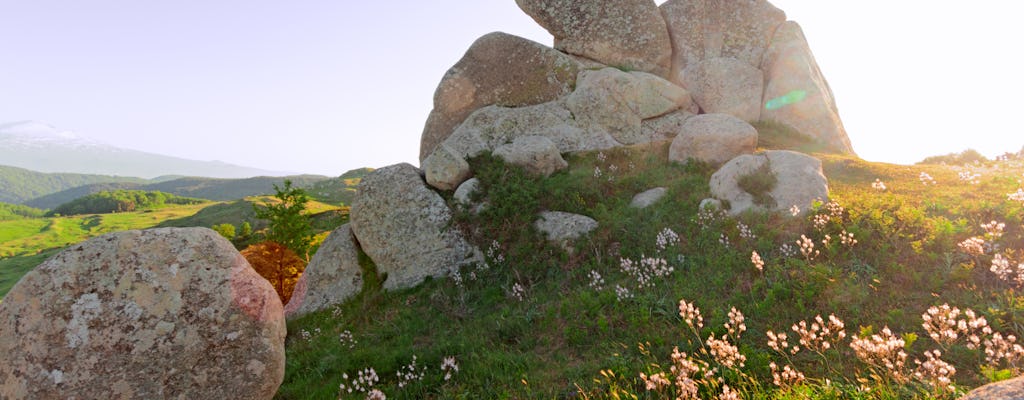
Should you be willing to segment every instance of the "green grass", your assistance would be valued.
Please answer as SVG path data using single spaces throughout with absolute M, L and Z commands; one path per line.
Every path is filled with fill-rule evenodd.
M 372 285 L 346 304 L 289 323 L 286 377 L 278 399 L 335 399 L 344 373 L 352 379 L 362 368 L 374 368 L 382 380 L 376 385 L 391 398 L 610 398 L 616 395 L 660 398 L 644 389 L 638 375 L 667 368 L 672 347 L 697 355 L 708 334 L 722 335 L 730 306 L 743 311 L 748 329 L 737 343 L 748 359 L 744 368 L 726 373 L 727 382 L 746 398 L 934 398 L 924 385 L 873 381 L 867 367 L 853 356 L 848 341 L 825 353 L 826 362 L 805 352 L 792 361 L 809 379 L 807 384 L 783 392 L 772 386 L 768 362 L 784 363 L 785 358 L 766 347 L 765 331 L 787 332 L 793 323 L 833 313 L 845 321 L 848 336 L 890 328 L 897 333 L 914 333 L 920 338 L 905 349 L 911 360 L 936 346 L 922 329 L 920 315 L 930 306 L 944 303 L 977 311 L 999 332 L 1024 335 L 1024 299 L 1012 285 L 997 279 L 988 271 L 990 256 L 970 257 L 957 250 L 957 242 L 982 233 L 979 224 L 995 219 L 1007 223 L 1000 245 L 1022 263 L 1024 206 L 1005 199 L 1020 186 L 1022 165 L 988 166 L 977 186 L 960 182 L 954 169 L 938 166 L 901 166 L 867 162 L 850 157 L 820 154 L 836 201 L 845 208 L 818 230 L 812 216 L 827 213 L 826 207 L 800 219 L 779 215 L 747 214 L 735 219 L 722 216 L 700 223 L 697 206 L 708 194 L 707 181 L 713 171 L 705 165 L 668 163 L 666 143 L 571 156 L 571 169 L 538 179 L 485 156 L 471 161 L 489 207 L 479 215 L 460 214 L 455 225 L 485 252 L 495 242 L 504 262 L 491 257 L 489 269 L 464 268 L 462 287 L 447 279 L 430 281 L 414 289 L 384 293 Z M 596 218 L 601 226 L 568 253 L 544 242 L 530 224 L 540 210 L 577 212 Z M 942 359 L 955 364 L 960 391 L 987 382 L 980 353 L 958 344 L 944 351 Z M 652 287 L 638 288 L 636 280 L 618 268 L 622 258 L 638 261 L 643 256 L 663 257 L 675 270 Z M 691 301 L 702 310 L 706 326 L 699 340 L 688 333 L 676 310 L 680 299 Z M 668 196 L 646 210 L 628 207 L 633 195 L 656 186 L 668 187 Z M 783 256 L 780 245 L 793 244 L 803 234 L 815 241 L 819 257 Z M 399 388 L 397 374 L 414 357 L 427 369 L 423 379 Z M 445 356 L 456 356 L 461 371 L 446 382 L 438 369 Z M 655 245 L 656 236 L 667 227 L 678 234 L 680 242 L 661 251 Z M 749 260 L 755 250 L 766 260 L 765 272 L 758 272 Z M 854 234 L 859 243 L 851 248 L 841 245 L 839 235 L 844 231 Z M 605 281 L 601 290 L 591 287 L 590 271 L 597 271 Z M 939 183 L 925 187 L 917 177 L 924 170 Z M 352 348 L 337 339 L 346 330 L 358 341 Z M 619 300 L 614 286 L 628 287 L 633 297 Z M 523 302 L 511 296 L 515 283 L 526 289 Z M 883 193 L 870 188 L 876 178 L 890 188 Z M 744 223 L 756 237 L 745 237 L 737 223 Z M 715 385 L 702 387 L 703 396 L 714 395 Z M 859 378 L 873 391 L 858 393 Z M 825 234 L 832 236 L 831 245 L 821 245 Z

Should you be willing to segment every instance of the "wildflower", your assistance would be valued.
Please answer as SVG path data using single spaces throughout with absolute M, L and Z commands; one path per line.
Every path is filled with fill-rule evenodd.
M 964 313 L 967 319 L 958 319 L 961 313 L 960 309 L 956 307 L 950 307 L 947 303 L 940 306 L 931 306 L 922 316 L 922 326 L 928 334 L 935 342 L 946 345 L 954 343 L 962 337 L 967 337 L 967 348 L 976 349 L 981 342 L 981 336 L 991 335 L 992 331 L 984 317 L 976 315 L 974 311 L 967 308 Z
M 678 235 L 672 229 L 668 228 L 664 228 L 656 237 L 656 246 L 659 251 L 663 251 L 667 248 L 671 246 L 677 245 L 679 243 L 679 239 Z
M 986 243 L 985 240 L 979 237 L 971 237 L 961 242 L 957 245 L 960 250 L 965 253 L 969 255 L 979 256 L 985 254 L 985 247 Z
M 818 314 L 810 324 L 806 321 L 800 321 L 792 326 L 791 330 L 797 334 L 799 344 L 812 351 L 821 353 L 831 348 L 833 342 L 837 343 L 845 339 L 846 335 L 844 322 L 833 315 L 829 315 L 827 322 Z M 800 350 L 796 349 L 793 354 Z
M 741 238 L 745 240 L 751 240 L 756 239 L 756 235 L 754 235 L 750 227 L 743 223 L 738 221 L 737 225 L 737 229 Z
M 981 224 L 981 226 L 986 232 L 985 237 L 990 240 L 994 240 L 998 239 L 1003 235 L 1003 231 L 1005 227 L 1005 223 L 1000 223 L 994 220 L 989 223 L 985 224 Z
M 885 185 L 880 179 L 876 179 L 872 184 L 872 188 L 879 191 L 884 191 L 887 189 Z
M 924 352 L 926 360 L 922 361 L 915 359 L 914 363 L 918 366 L 914 373 L 915 378 L 931 386 L 936 389 L 945 389 L 954 392 L 955 388 L 951 379 L 956 373 L 956 368 L 952 365 L 940 359 L 941 353 L 937 350 Z
M 1008 200 L 1013 201 L 1022 202 L 1020 203 L 1024 204 L 1024 189 L 1020 188 L 1018 188 L 1018 189 L 1015 193 L 1011 193 L 1006 196 L 1008 196 Z
M 785 353 L 790 346 L 788 342 L 788 338 L 786 333 L 782 332 L 775 334 L 772 330 L 768 330 L 766 334 L 768 338 L 768 346 L 774 350 L 781 353 Z M 797 350 L 792 353 L 795 354 L 798 350 Z
M 990 271 L 996 274 L 997 277 L 1002 280 L 1008 282 L 1013 283 L 1019 286 L 1024 285 L 1024 263 L 1018 264 L 1015 268 L 1011 267 L 1011 261 L 1000 254 L 996 254 L 993 259 Z
M 854 234 L 850 233 L 845 230 L 844 229 L 840 235 L 841 243 L 844 246 L 851 247 L 857 244 L 859 242 L 854 238 Z
M 703 229 L 706 229 L 712 225 L 723 213 L 723 212 L 713 207 L 703 207 L 699 210 L 696 223 Z
M 517 282 L 512 286 L 511 292 L 511 296 L 516 300 L 521 302 L 525 300 L 525 287 L 521 283 Z
M 875 334 L 865 338 L 854 338 L 850 345 L 858 359 L 899 380 L 905 376 L 904 369 L 907 355 L 903 349 L 906 341 L 892 333 L 888 327 L 884 327 L 880 334 Z
M 779 250 L 783 257 L 788 258 L 792 257 L 796 255 L 797 251 L 795 247 L 788 243 L 785 243 L 780 246 Z
M 825 210 L 827 211 L 827 215 L 832 219 L 841 219 L 846 210 L 836 201 L 833 200 L 828 202 L 825 206 Z
M 769 365 L 773 378 L 773 384 L 780 387 L 787 387 L 799 384 L 805 379 L 805 375 L 788 365 L 785 366 L 780 370 L 777 364 L 772 361 Z
M 666 259 L 658 257 L 650 257 L 642 256 L 639 262 L 624 258 L 620 260 L 620 269 L 625 273 L 633 277 L 638 282 L 638 289 L 655 286 L 658 278 L 663 278 L 674 272 L 674 268 L 668 264 Z
M 830 220 L 830 216 L 825 214 L 815 215 L 813 222 L 815 228 L 820 231 L 824 229 L 827 225 Z
M 731 344 L 724 334 L 719 340 L 712 334 L 705 343 L 716 362 L 727 368 L 734 368 L 738 367 L 742 368 L 745 364 L 746 356 L 741 353 L 737 346 Z
M 621 301 L 628 299 L 633 297 L 632 293 L 626 288 L 619 285 L 616 285 L 615 291 L 618 300 Z
M 721 233 L 719 239 L 719 243 L 726 247 L 730 247 L 730 241 L 728 237 L 723 233 Z
M 454 356 L 449 356 L 442 359 L 441 371 L 445 372 L 444 380 L 447 381 L 451 379 L 454 373 L 458 373 L 459 369 Z
M 353 349 L 357 343 L 353 335 L 349 330 L 345 330 L 339 334 L 339 340 L 342 345 L 347 345 L 351 349 Z
M 1024 357 L 1024 347 L 1015 343 L 1017 338 L 1013 335 L 1004 336 L 996 331 L 989 339 L 984 340 L 984 352 L 986 356 L 986 363 L 992 367 L 997 367 L 1002 359 L 1008 363 L 1015 365 Z
M 332 310 L 331 314 L 333 318 L 338 319 L 342 317 L 342 311 L 343 313 L 340 303 L 339 305 L 335 305 L 332 309 Z
M 703 328 L 703 319 L 700 310 L 693 303 L 689 303 L 684 299 L 680 299 L 678 308 L 680 317 L 690 326 L 695 329 L 699 329 Z
M 745 324 L 745 317 L 741 312 L 734 307 L 733 306 L 728 314 L 729 321 L 724 324 L 724 326 L 727 330 L 728 334 L 738 340 L 742 334 L 747 328 Z
M 373 368 L 368 368 L 358 372 L 356 377 L 346 384 L 346 382 L 349 378 L 348 373 L 342 374 L 343 382 L 339 385 L 339 389 L 344 393 L 352 393 L 356 392 L 363 393 L 368 392 L 375 384 L 379 382 L 379 378 L 376 372 Z M 383 396 L 382 392 L 380 395 Z
M 799 207 L 797 205 L 793 205 L 789 210 L 792 216 L 794 216 L 794 217 L 799 215 L 801 211 Z
M 813 259 L 820 254 L 820 251 L 814 249 L 814 245 L 813 241 L 805 236 L 806 235 L 801 235 L 801 239 L 797 240 L 796 242 L 800 249 L 800 253 L 804 256 L 805 259 L 809 260 Z
M 925 172 L 921 172 L 919 176 L 919 178 L 922 184 L 926 186 L 930 184 L 935 186 L 936 182 L 929 174 Z
M 591 270 L 589 273 L 590 282 L 589 286 L 594 289 L 599 291 L 603 289 L 605 282 L 603 278 L 600 273 L 595 270 Z
M 417 358 L 414 354 L 410 363 L 402 367 L 396 372 L 396 374 L 399 380 L 398 385 L 401 388 L 415 381 L 419 381 L 423 379 L 425 374 L 425 368 L 419 368 L 416 362 Z
M 960 181 L 969 183 L 970 184 L 978 184 L 981 177 L 981 174 L 973 173 L 973 174 L 969 171 L 963 171 L 958 174 Z
M 660 390 L 665 387 L 669 386 L 671 383 L 663 372 L 661 372 L 648 376 L 644 373 L 640 373 L 641 380 L 645 383 L 645 387 L 647 391 L 656 390 Z
M 378 389 L 372 389 L 367 395 L 366 400 L 386 400 L 386 396 L 383 392 Z
M 756 251 L 753 251 L 751 257 L 751 261 L 754 266 L 759 272 L 763 272 L 764 266 L 764 261 Z
M 504 263 L 505 259 L 503 255 L 500 251 L 502 246 L 496 241 L 492 241 L 487 251 L 486 256 L 490 259 L 499 264 Z
M 614 173 L 618 171 L 618 167 L 617 166 L 613 164 L 608 167 L 608 169 L 610 173 Z
M 602 176 L 602 172 L 600 168 L 601 167 L 595 167 L 594 172 L 594 178 L 599 178 Z
M 731 388 L 727 385 L 723 385 L 723 392 L 719 395 L 718 400 L 739 400 L 739 396 L 738 396 L 737 392 L 731 390 Z
M 686 353 L 679 351 L 678 347 L 674 347 L 672 354 L 671 353 L 672 365 L 669 370 L 674 377 L 674 382 L 679 394 L 678 398 L 683 399 L 698 399 L 698 391 L 697 382 L 692 378 L 700 372 L 700 367 L 688 357 Z
M 597 156 L 597 160 L 600 162 L 604 162 L 607 160 L 607 156 L 602 152 L 599 152 Z

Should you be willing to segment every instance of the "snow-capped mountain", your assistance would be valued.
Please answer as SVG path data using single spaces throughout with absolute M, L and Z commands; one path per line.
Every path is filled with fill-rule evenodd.
M 0 165 L 14 166 L 40 172 L 60 172 L 128 176 L 146 178 L 170 175 L 222 178 L 243 178 L 257 176 L 280 176 L 288 174 L 234 165 L 216 161 L 198 161 L 121 148 L 87 138 L 67 130 L 62 130 L 43 122 L 33 121 L 0 124 Z

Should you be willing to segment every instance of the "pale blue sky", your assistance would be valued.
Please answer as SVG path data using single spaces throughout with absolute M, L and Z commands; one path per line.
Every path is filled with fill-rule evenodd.
M 492 31 L 505 31 L 550 45 L 551 37 L 518 9 L 513 0 L 447 0 L 371 2 L 340 1 L 192 0 L 172 1 L 92 0 L 0 0 L 0 123 L 35 119 L 119 146 L 202 160 L 217 160 L 274 170 L 336 175 L 353 168 L 416 161 L 421 130 L 439 79 L 477 37 Z M 778 0 L 774 3 L 802 24 L 834 93 L 856 151 L 865 159 L 909 163 L 927 156 L 973 147 L 989 155 L 1020 149 L 1024 142 L 1019 116 L 1024 92 L 1024 56 L 1017 55 L 1024 28 L 1017 20 L 1024 6 L 1001 0 L 959 2 L 862 0 L 856 1 Z

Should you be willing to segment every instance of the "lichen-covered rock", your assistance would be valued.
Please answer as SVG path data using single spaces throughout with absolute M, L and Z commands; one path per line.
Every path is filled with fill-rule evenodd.
M 739 156 L 730 161 L 712 175 L 710 182 L 710 192 L 716 198 L 730 203 L 729 213 L 735 215 L 747 210 L 788 211 L 795 205 L 803 213 L 809 211 L 815 201 L 827 201 L 829 192 L 826 178 L 823 173 L 821 160 L 793 151 L 769 151 L 759 154 Z M 774 187 L 766 193 L 770 204 L 758 203 L 753 193 L 749 193 L 740 186 L 739 181 L 745 176 L 758 175 L 763 167 L 767 167 L 769 173 L 777 179 Z
M 764 60 L 762 68 L 766 73 L 767 81 L 763 97 L 764 108 L 761 115 L 762 120 L 778 122 L 789 126 L 806 136 L 819 140 L 838 152 L 852 154 L 853 149 L 842 122 L 831 90 L 820 70 L 799 25 L 794 22 L 786 22 L 777 30 Z
M 634 196 L 630 204 L 631 207 L 641 209 L 647 208 L 662 199 L 667 193 L 667 188 L 659 187 L 645 191 Z
M 359 264 L 357 246 L 349 224 L 345 224 L 333 231 L 324 241 L 305 269 L 296 285 L 291 298 L 285 308 L 286 319 L 291 319 L 339 304 L 359 293 L 363 285 L 362 269 Z
M 626 73 L 614 68 L 606 68 L 599 70 L 581 72 L 576 90 L 565 100 L 566 106 L 572 113 L 580 127 L 588 131 L 601 131 L 606 132 L 622 144 L 637 144 L 645 141 L 642 131 L 642 120 L 658 117 L 683 108 L 689 108 L 692 103 L 689 93 L 684 89 L 666 80 L 651 74 L 640 72 Z
M 743 0 L 729 1 L 707 0 L 669 0 L 660 6 L 672 40 L 673 52 L 671 79 L 676 82 L 684 82 L 686 68 L 703 60 L 721 57 L 733 58 L 754 67 L 760 66 L 773 34 L 778 26 L 786 21 L 786 14 L 765 0 Z
M 535 42 L 500 32 L 495 32 L 486 35 L 475 41 L 462 58 L 444 76 L 434 94 L 434 108 L 429 116 L 422 133 L 419 158 L 421 162 L 473 112 L 481 107 L 494 104 L 511 107 L 540 104 L 557 99 L 569 93 L 573 88 L 580 65 L 569 56 Z
M 540 136 L 522 136 L 515 139 L 512 143 L 500 146 L 494 150 L 493 154 L 511 164 L 523 167 L 530 173 L 541 176 L 548 176 L 557 171 L 567 168 L 568 164 L 561 156 L 556 145 L 550 139 Z
M 1024 400 L 1024 377 L 1017 377 L 1017 378 L 991 383 L 975 389 L 966 394 L 961 400 Z
M 378 169 L 363 178 L 357 189 L 357 194 L 351 206 L 351 229 L 362 249 L 374 262 L 379 273 L 388 274 L 382 286 L 388 290 L 415 287 L 428 277 L 443 277 L 456 270 L 460 265 L 483 261 L 478 251 L 471 246 L 451 224 L 452 213 L 441 197 L 427 187 L 417 168 L 405 163 Z
M 679 162 L 685 162 L 691 158 L 713 165 L 720 165 L 740 155 L 753 153 L 758 142 L 758 132 L 753 126 L 735 117 L 725 114 L 702 114 L 689 119 L 685 122 L 680 133 L 674 138 L 669 151 L 669 160 Z
M 425 171 L 427 183 L 436 188 L 443 190 L 452 190 L 458 187 L 458 185 L 470 177 L 471 173 L 470 167 L 464 156 L 452 150 L 442 142 L 423 162 L 422 165 Z
M 593 59 L 610 66 L 653 73 L 665 77 L 669 70 L 672 50 L 667 27 L 656 4 L 650 0 L 516 0 L 522 10 L 554 36 L 556 48 L 565 52 Z
M 695 116 L 695 114 L 688 111 L 679 110 L 660 117 L 644 120 L 641 125 L 641 134 L 646 142 L 650 142 L 674 139 L 682 130 L 683 126 L 687 120 Z
M 761 102 L 764 84 L 764 74 L 758 69 L 746 63 L 730 58 L 714 58 L 695 63 L 688 67 L 685 77 L 685 85 L 695 101 L 705 113 L 716 113 L 729 114 L 748 122 L 755 122 L 759 120 L 761 111 Z
M 559 244 L 564 247 L 568 248 L 570 243 L 575 240 L 592 231 L 598 227 L 597 221 L 587 216 L 557 211 L 550 211 L 541 213 L 540 217 L 534 224 L 537 229 L 545 235 L 548 241 Z
M 468 206 L 472 205 L 472 196 L 479 189 L 480 183 L 479 179 L 475 178 L 471 178 L 460 184 L 454 193 L 453 198 L 457 204 L 464 206 Z
M 0 398 L 163 399 L 272 398 L 283 380 L 285 363 L 284 342 L 286 332 L 282 303 L 269 283 L 258 275 L 226 239 L 206 228 L 163 228 L 143 231 L 128 231 L 109 234 L 75 245 L 44 262 L 21 279 L 0 304 Z

